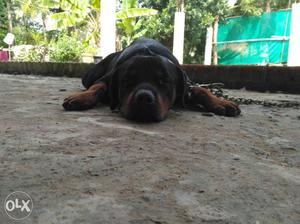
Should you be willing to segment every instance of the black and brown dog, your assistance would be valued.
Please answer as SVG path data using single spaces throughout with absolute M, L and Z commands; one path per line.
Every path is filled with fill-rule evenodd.
M 99 102 L 109 104 L 112 110 L 119 109 L 124 117 L 131 120 L 144 121 L 161 121 L 165 119 L 170 108 L 177 106 L 184 106 L 200 104 L 206 108 L 207 110 L 219 115 L 232 116 L 236 116 L 240 114 L 240 110 L 237 104 L 216 97 L 207 89 L 200 87 L 192 86 L 186 74 L 180 66 L 177 60 L 167 48 L 155 40 L 144 38 L 140 38 L 122 51 L 111 54 L 92 68 L 82 79 L 82 83 L 87 90 L 70 96 L 64 100 L 63 107 L 67 110 L 84 110 L 92 108 Z

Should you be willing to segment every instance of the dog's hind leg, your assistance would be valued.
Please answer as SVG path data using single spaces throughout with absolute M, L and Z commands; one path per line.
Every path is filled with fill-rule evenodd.
M 92 108 L 97 105 L 98 102 L 102 102 L 106 96 L 107 92 L 107 86 L 104 82 L 101 82 L 94 84 L 91 86 L 85 91 L 74 94 L 64 99 L 63 106 L 65 110 L 72 111 L 77 111 L 84 110 Z
M 234 116 L 238 116 L 241 112 L 238 105 L 232 102 L 227 100 L 221 99 L 211 93 L 208 89 L 201 87 L 191 87 L 190 90 L 191 94 L 190 96 L 189 103 L 193 105 L 200 104 L 204 106 L 209 112 L 212 112 L 218 115 L 229 116 L 233 117 Z

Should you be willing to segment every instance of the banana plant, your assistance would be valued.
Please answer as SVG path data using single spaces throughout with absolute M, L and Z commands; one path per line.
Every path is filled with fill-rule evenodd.
M 45 5 L 47 5 L 58 11 L 51 15 L 51 20 L 54 21 L 52 28 L 54 30 L 64 30 L 70 27 L 75 27 L 80 29 L 78 30 L 85 30 L 84 35 L 86 36 L 85 41 L 87 43 L 91 41 L 99 47 L 100 29 L 100 0 L 43 0 Z
M 138 17 L 152 16 L 157 14 L 158 12 L 157 10 L 145 8 L 139 8 L 138 5 L 138 0 L 123 0 L 121 6 L 121 10 L 117 12 L 116 16 L 117 18 L 117 26 L 123 35 L 121 38 L 121 41 L 126 43 L 124 44 L 128 46 L 133 40 L 134 40 L 144 35 L 147 31 L 146 29 L 141 29 L 142 27 L 142 21 L 138 19 L 140 18 Z

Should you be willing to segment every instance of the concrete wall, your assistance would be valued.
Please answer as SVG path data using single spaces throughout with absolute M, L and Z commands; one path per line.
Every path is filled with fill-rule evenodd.
M 220 82 L 224 83 L 226 88 L 230 88 L 237 89 L 245 87 L 245 88 L 250 90 L 265 91 L 281 91 L 289 93 L 300 93 L 300 67 L 288 67 L 266 66 L 215 66 L 193 65 L 183 65 L 184 68 L 189 75 L 191 79 L 196 82 L 203 83 Z
M 61 76 L 76 77 L 80 77 L 84 74 L 85 74 L 87 70 L 93 66 L 93 64 L 83 63 L 64 63 L 42 62 L 44 63 L 36 62 L 0 62 L 0 73 L 19 74 L 34 74 L 52 76 Z
M 291 93 L 300 93 L 300 67 L 282 67 L 260 66 L 215 66 L 193 65 L 183 65 L 183 67 L 193 81 L 201 83 L 221 82 L 224 83 L 226 88 L 230 88 L 237 89 L 245 87 L 250 90 L 265 91 L 281 91 Z M 80 77 L 90 68 L 94 65 L 93 64 L 77 63 L 50 63 L 22 62 L 0 62 L 0 73 L 21 74 L 34 74 L 52 76 L 57 76 Z

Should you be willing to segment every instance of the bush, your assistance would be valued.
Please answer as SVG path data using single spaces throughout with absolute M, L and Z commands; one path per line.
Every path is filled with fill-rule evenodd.
M 22 45 L 18 47 L 17 53 L 14 57 L 14 60 L 19 61 L 41 62 L 45 61 L 45 56 L 47 52 L 47 48 L 43 46 L 36 46 L 26 45 Z M 15 54 L 16 48 L 16 46 L 14 52 Z
M 58 37 L 57 41 L 52 41 L 49 46 L 49 57 L 50 61 L 55 62 L 80 62 L 81 60 L 82 55 L 86 47 L 82 42 L 78 40 L 77 36 L 70 36 L 66 34 L 63 34 Z
M 14 45 L 29 45 L 38 46 L 43 45 L 45 44 L 45 40 L 44 35 L 42 32 L 36 30 L 35 28 L 22 26 L 23 25 L 18 25 L 13 27 L 13 31 L 12 32 L 15 36 Z

